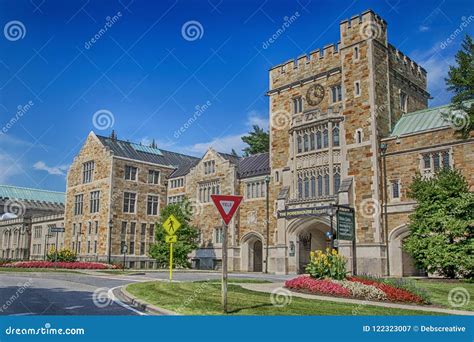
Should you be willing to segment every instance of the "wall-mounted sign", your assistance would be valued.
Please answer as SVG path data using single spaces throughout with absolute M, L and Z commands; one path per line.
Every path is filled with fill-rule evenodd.
M 355 226 L 354 213 L 354 209 L 347 207 L 339 207 L 337 213 L 337 238 L 340 240 L 348 240 L 353 241 L 354 239 Z

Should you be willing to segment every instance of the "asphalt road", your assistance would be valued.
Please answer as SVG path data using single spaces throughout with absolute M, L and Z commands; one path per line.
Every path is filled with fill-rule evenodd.
M 93 272 L 85 273 L 49 272 L 0 272 L 0 315 L 138 315 L 143 314 L 120 301 L 113 293 L 117 293 L 114 289 L 133 282 L 148 281 L 160 279 L 168 279 L 168 272 L 138 272 L 132 275 L 118 275 Z M 174 272 L 173 277 L 174 281 L 189 281 L 213 279 L 220 279 L 220 273 L 186 272 Z M 279 281 L 286 280 L 290 276 L 282 276 L 246 273 L 248 274 L 231 274 L 230 278 L 255 278 Z

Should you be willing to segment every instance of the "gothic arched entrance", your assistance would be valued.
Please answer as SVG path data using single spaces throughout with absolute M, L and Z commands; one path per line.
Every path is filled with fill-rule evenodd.
M 263 272 L 263 242 L 262 244 L 263 237 L 259 234 L 255 232 L 250 232 L 245 235 L 241 240 L 241 270 L 251 272 Z
M 256 272 L 262 272 L 263 270 L 263 248 L 262 243 L 260 240 L 256 240 L 253 245 L 253 271 Z

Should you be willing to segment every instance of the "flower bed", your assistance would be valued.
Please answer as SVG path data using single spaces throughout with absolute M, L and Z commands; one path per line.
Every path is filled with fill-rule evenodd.
M 370 300 L 413 303 L 422 304 L 427 302 L 425 299 L 405 289 L 398 288 L 392 285 L 383 282 L 379 282 L 371 279 L 366 279 L 355 277 L 350 277 L 344 280 L 320 279 L 315 279 L 309 276 L 300 276 L 285 282 L 285 287 L 295 291 L 307 292 L 319 295 L 326 295 L 359 299 Z
M 19 261 L 17 262 L 13 262 L 6 264 L 2 265 L 2 267 L 21 268 L 50 268 L 73 269 L 111 269 L 116 268 L 115 266 L 103 263 L 91 262 L 62 262 L 40 261 Z

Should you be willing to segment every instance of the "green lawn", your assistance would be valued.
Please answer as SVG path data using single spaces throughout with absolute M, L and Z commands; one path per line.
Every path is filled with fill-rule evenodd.
M 246 290 L 237 285 L 230 284 L 228 290 L 229 309 L 230 314 L 239 315 L 352 315 L 353 311 L 357 315 L 428 315 L 436 313 L 396 309 L 365 305 L 348 304 L 293 297 L 289 305 L 282 307 L 273 306 L 270 299 L 270 294 Z M 216 283 L 182 282 L 178 283 L 156 282 L 145 282 L 128 285 L 126 290 L 135 296 L 147 302 L 166 309 L 189 315 L 215 315 L 222 314 L 220 284 Z
M 451 282 L 435 280 L 427 280 L 421 279 L 416 281 L 417 286 L 425 289 L 429 293 L 432 304 L 445 307 L 452 309 L 465 310 L 469 310 L 474 311 L 474 283 L 470 283 L 459 281 L 455 281 Z M 456 288 L 464 288 L 467 292 L 471 299 L 463 306 L 459 307 L 452 307 L 449 302 L 448 298 L 450 290 Z M 459 293 L 465 292 L 463 289 Z
M 262 279 L 244 278 L 228 278 L 228 283 L 237 284 L 251 283 L 256 284 L 271 283 L 271 281 Z M 194 283 L 206 283 L 221 284 L 221 280 L 219 279 L 214 279 L 210 280 L 202 280 L 194 281 Z

